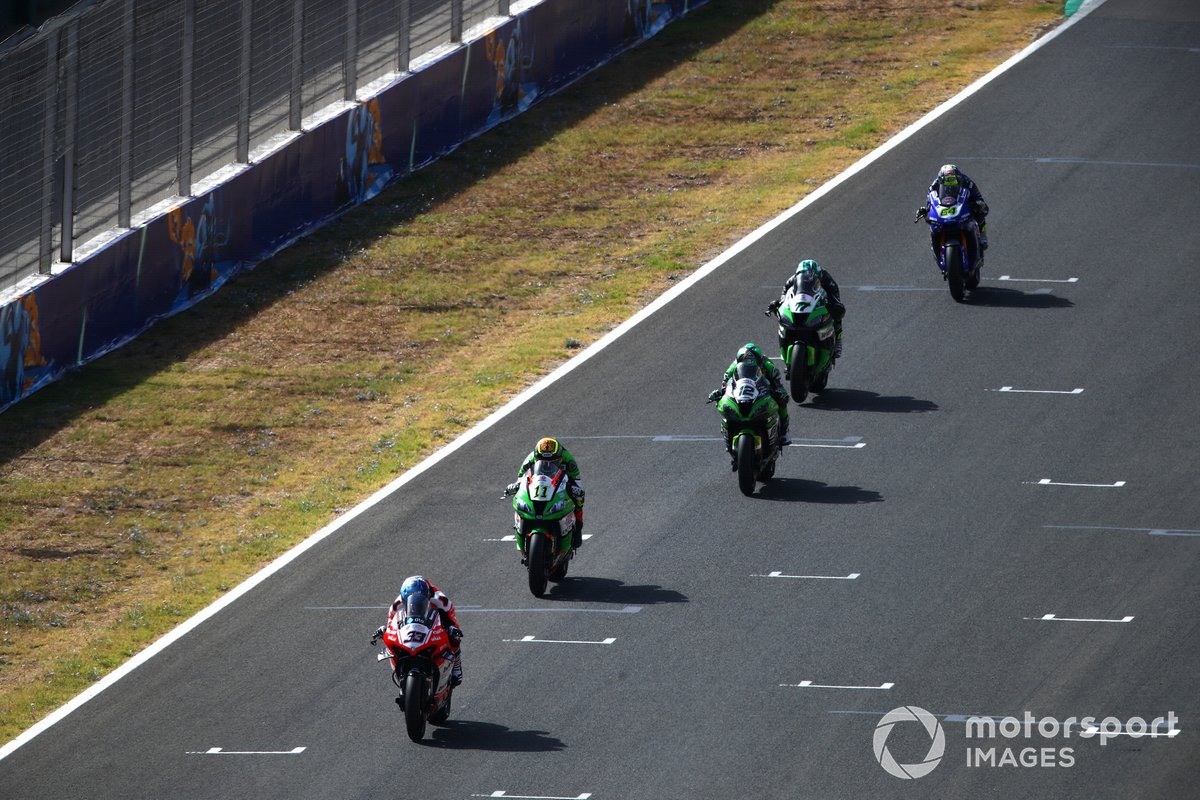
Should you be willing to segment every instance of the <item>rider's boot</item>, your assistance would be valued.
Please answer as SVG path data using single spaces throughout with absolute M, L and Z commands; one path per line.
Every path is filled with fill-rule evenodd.
M 988 248 L 988 240 L 986 230 L 986 223 L 979 225 L 979 240 L 981 251 L 986 251 Z
M 786 446 L 791 445 L 792 441 L 788 431 L 790 419 L 786 413 L 780 413 L 780 446 Z
M 834 360 L 838 359 L 842 356 L 843 348 L 843 330 L 840 324 L 837 327 L 833 356 Z
M 452 669 L 450 681 L 450 686 L 455 687 L 461 685 L 463 681 L 463 676 L 461 660 L 461 651 L 455 653 L 454 662 Z
M 577 550 L 581 547 L 583 539 L 582 533 L 583 527 L 583 510 L 578 508 L 575 512 L 575 516 L 576 522 L 572 536 L 571 551 Z

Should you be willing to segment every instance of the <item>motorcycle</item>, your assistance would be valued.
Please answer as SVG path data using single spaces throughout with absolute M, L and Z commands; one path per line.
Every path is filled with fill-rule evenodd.
M 940 195 L 935 191 L 929 191 L 926 206 L 919 210 L 914 223 L 923 220 L 930 226 L 933 239 L 933 249 L 944 279 L 948 282 L 949 290 L 954 300 L 961 303 L 964 299 L 964 291 L 977 288 L 983 263 L 978 224 L 972 216 L 968 188 L 962 187 L 956 193 L 951 191 Z
M 545 460 L 536 460 L 518 482 L 518 488 L 512 501 L 517 548 L 522 556 L 521 563 L 527 567 L 529 588 L 534 596 L 541 597 L 545 593 L 548 581 L 559 582 L 565 578 L 573 555 L 572 538 L 576 534 L 575 503 L 568 489 L 569 480 L 566 472 L 561 465 Z
M 740 491 L 747 496 L 752 495 L 757 481 L 766 482 L 774 476 L 777 461 L 781 453 L 779 423 L 779 408 L 769 391 L 767 380 L 755 364 L 741 363 L 722 394 L 717 398 L 717 410 L 721 417 L 722 430 L 727 451 L 733 460 L 732 467 L 737 472 Z
M 451 677 L 455 656 L 448 633 L 442 625 L 439 612 L 424 599 L 410 603 L 393 615 L 384 633 L 383 640 L 386 649 L 377 656 L 377 661 L 389 660 L 392 668 L 392 681 L 401 690 L 396 702 L 404 713 L 407 733 L 411 741 L 418 742 L 423 738 L 427 722 L 436 725 L 445 723 L 451 712 L 452 692 Z
M 836 328 L 828 307 L 826 293 L 815 276 L 805 275 L 799 285 L 791 287 L 780 301 L 771 305 L 765 314 L 777 316 L 779 342 L 785 367 L 784 374 L 789 383 L 791 396 L 797 404 L 803 403 L 810 392 L 819 393 L 826 389 L 830 373 L 834 364 L 834 349 L 836 342 Z

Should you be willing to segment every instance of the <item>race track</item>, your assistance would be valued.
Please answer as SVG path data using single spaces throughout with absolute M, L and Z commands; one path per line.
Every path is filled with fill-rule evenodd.
M 0 798 L 410 798 L 460 800 L 477 796 L 618 799 L 940 797 L 1197 798 L 1200 553 L 1198 378 L 1200 209 L 1200 6 L 1188 0 L 1112 0 L 775 229 L 539 395 L 0 762 Z M 824 396 L 791 411 L 794 440 L 772 482 L 743 498 L 718 441 L 718 415 L 703 401 L 739 345 L 754 339 L 776 354 L 773 323 L 760 313 L 798 259 L 818 258 L 839 280 L 847 309 L 845 353 Z M 446 590 L 462 608 L 465 677 L 450 724 L 417 745 L 407 741 L 389 678 L 367 641 L 405 575 L 420 572 Z M 566 581 L 541 601 L 530 596 L 509 534 L 511 511 L 499 495 L 534 440 L 557 434 L 582 462 L 589 538 Z M 932 261 L 925 227 L 910 222 L 938 165 L 954 160 L 978 181 L 992 209 L 984 284 L 964 305 L 952 301 Z M 966 715 L 1022 716 L 1178 717 L 1177 734 L 1151 737 L 966 740 Z M 900 781 L 878 765 L 872 743 L 882 715 L 903 705 L 937 714 L 946 741 L 941 764 L 919 780 Z M 969 747 L 1053 748 L 1057 766 L 968 766 Z M 886 743 L 897 763 L 920 762 L 932 742 L 919 724 L 899 723 Z

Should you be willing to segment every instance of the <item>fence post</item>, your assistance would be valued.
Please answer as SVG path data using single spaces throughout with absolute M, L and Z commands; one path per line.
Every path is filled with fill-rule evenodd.
M 65 73 L 64 136 L 63 165 L 60 192 L 61 201 L 60 262 L 69 263 L 73 260 L 76 148 L 78 105 L 78 20 L 69 25 L 66 32 L 65 55 Z
M 182 38 L 180 96 L 180 139 L 178 157 L 178 195 L 189 198 L 192 193 L 193 103 L 193 62 L 195 38 L 195 0 L 184 0 L 184 12 Z
M 304 0 L 293 0 L 291 67 L 289 129 L 293 131 L 300 131 L 302 127 L 303 50 L 303 24 Z
M 121 99 L 121 138 L 119 149 L 118 226 L 126 228 L 131 227 L 132 159 L 134 87 L 134 45 L 135 37 L 134 14 L 134 0 L 125 0 L 122 25 L 124 34 L 123 39 Z
M 347 0 L 347 24 L 344 63 L 344 73 L 345 83 L 344 100 L 353 102 L 356 98 L 357 88 L 357 58 L 358 0 Z
M 411 60 L 411 0 L 399 0 L 399 34 L 397 68 L 398 73 L 405 73 L 409 71 Z
M 236 153 L 236 160 L 240 163 L 249 163 L 249 127 L 251 100 L 251 77 L 252 61 L 251 56 L 252 34 L 252 15 L 253 3 L 248 0 L 241 2 L 241 38 L 239 80 L 239 98 Z
M 60 35 L 47 36 L 43 97 L 44 101 L 43 122 L 43 160 L 42 187 L 40 196 L 41 210 L 38 262 L 38 274 L 48 274 L 51 270 L 53 244 L 54 206 L 55 151 L 54 144 L 56 123 L 58 76 L 58 50 Z
M 463 35 L 463 0 L 451 0 L 451 20 L 450 41 L 453 43 L 461 43 Z

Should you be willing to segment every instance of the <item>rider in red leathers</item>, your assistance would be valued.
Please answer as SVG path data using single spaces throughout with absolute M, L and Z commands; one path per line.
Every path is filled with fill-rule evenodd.
M 453 604 L 449 597 L 422 576 L 413 576 L 406 579 L 402 585 L 400 593 L 390 607 L 388 621 L 374 632 L 371 638 L 371 644 L 375 645 L 384 635 L 397 613 L 402 613 L 407 603 L 424 600 L 438 611 L 442 626 L 446 629 L 454 659 L 451 676 L 451 686 L 457 686 L 462 683 L 461 642 L 464 634 L 455 616 Z

